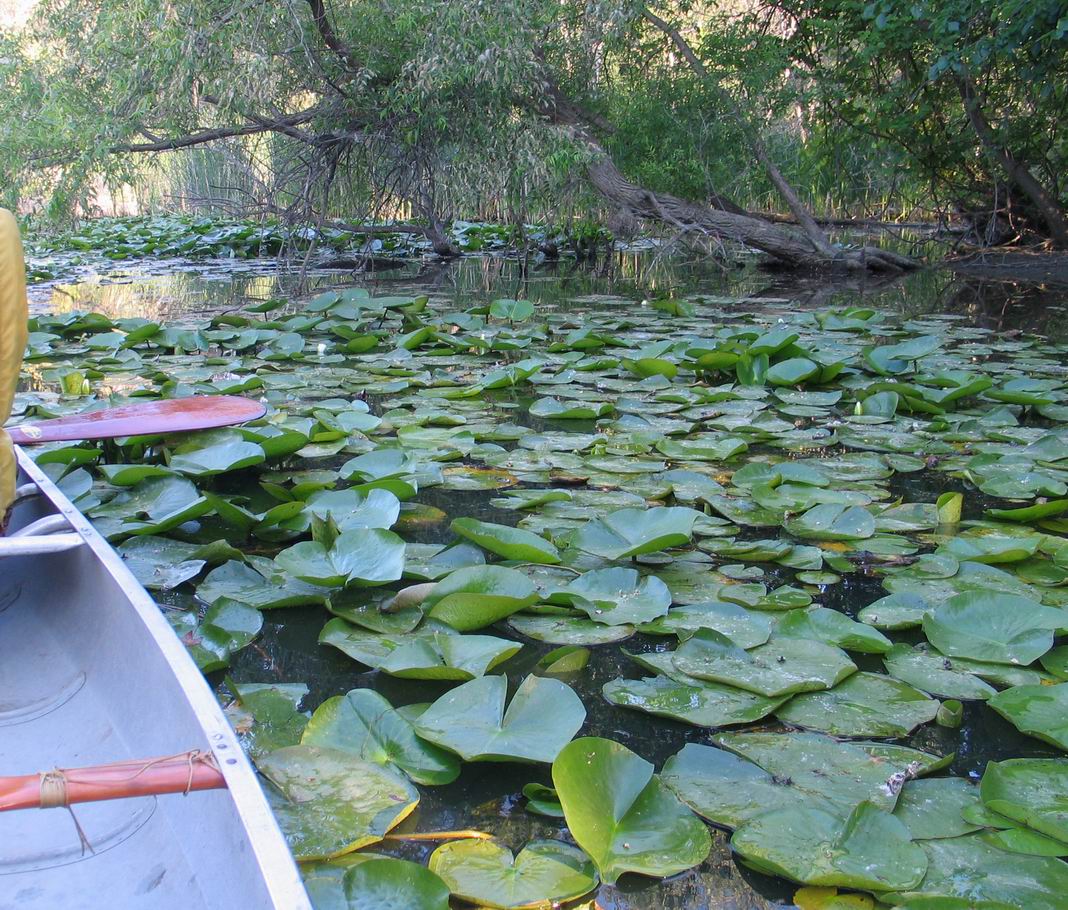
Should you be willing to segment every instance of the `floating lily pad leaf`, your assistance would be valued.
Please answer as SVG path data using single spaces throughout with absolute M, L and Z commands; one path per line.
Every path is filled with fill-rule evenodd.
M 725 461 L 748 450 L 748 443 L 743 438 L 730 436 L 718 437 L 703 435 L 697 438 L 680 440 L 663 439 L 656 443 L 656 450 L 672 459 L 686 461 Z
M 921 907 L 918 899 L 954 898 L 963 900 L 956 907 L 969 910 L 974 907 L 986 910 L 988 901 L 998 907 L 1025 908 L 1029 910 L 1063 910 L 1063 897 L 1068 891 L 1068 865 L 1056 858 L 1025 856 L 1008 852 L 985 842 L 983 834 L 976 833 L 961 837 L 925 841 L 922 846 L 928 857 L 927 873 L 918 890 L 882 895 L 893 903 Z
M 317 910 L 423 910 L 449 910 L 449 888 L 438 876 L 420 864 L 390 857 L 366 857 L 362 854 L 347 854 L 335 862 L 350 858 L 364 860 L 342 871 L 343 877 L 325 874 L 321 869 L 306 874 L 305 886 Z
M 896 533 L 926 530 L 936 528 L 940 523 L 938 508 L 934 503 L 906 503 L 883 509 L 875 515 L 876 528 L 877 532 Z
M 536 534 L 509 526 L 479 521 L 472 518 L 457 518 L 449 525 L 454 532 L 472 541 L 487 550 L 507 559 L 540 564 L 556 564 L 560 562 L 560 553 L 553 544 Z
M 857 670 L 856 666 L 841 649 L 806 639 L 774 639 L 748 652 L 740 648 L 728 638 L 713 630 L 705 629 L 696 632 L 676 650 L 673 661 L 678 670 L 690 676 L 734 686 L 769 697 L 830 688 Z
M 807 606 L 812 603 L 812 596 L 807 592 L 792 586 L 784 585 L 768 593 L 762 597 L 753 605 L 756 609 L 770 611 L 791 610 Z M 731 589 L 725 589 L 723 595 L 725 599 L 730 599 Z
M 403 777 L 375 763 L 364 761 L 347 752 L 307 745 L 295 745 L 276 750 L 257 760 L 258 769 L 276 786 L 281 795 L 268 791 L 275 815 L 297 860 L 329 859 L 377 842 L 416 807 L 420 797 L 415 787 Z
M 306 503 L 307 521 L 293 525 L 294 530 L 306 530 L 310 525 L 311 516 L 334 521 L 341 532 L 365 528 L 389 529 L 397 522 L 400 512 L 400 502 L 394 494 L 386 490 L 373 489 L 364 494 L 351 490 L 336 491 L 324 490 L 311 494 Z
M 409 543 L 407 547 L 404 571 L 405 577 L 431 581 L 438 579 L 457 569 L 485 564 L 484 554 L 477 546 L 465 543 L 449 547 L 434 545 Z
M 639 631 L 648 634 L 677 634 L 681 639 L 700 629 L 712 629 L 724 635 L 740 648 L 749 649 L 765 643 L 770 636 L 773 623 L 771 619 L 764 614 L 753 611 L 734 603 L 723 601 L 712 601 L 703 603 L 684 605 L 672 608 L 664 615 L 639 627 Z
M 985 511 L 985 515 L 990 518 L 1001 521 L 1032 522 L 1062 514 L 1068 510 L 1068 499 L 1060 499 L 1023 508 L 1009 509 L 990 509 Z
M 434 785 L 448 784 L 459 776 L 459 763 L 453 755 L 421 739 L 416 735 L 411 723 L 395 711 L 390 703 L 378 693 L 369 689 L 353 689 L 345 695 L 329 698 L 316 709 L 304 730 L 301 744 L 320 746 L 352 753 L 360 758 L 404 773 L 416 783 Z
M 794 808 L 773 810 L 745 822 L 732 836 L 731 845 L 745 864 L 765 873 L 779 875 L 800 883 L 881 891 L 910 889 L 920 884 L 927 869 L 927 859 L 922 848 L 912 842 L 907 828 L 898 819 L 869 802 L 861 802 L 844 823 L 840 816 L 818 809 Z
M 422 738 L 458 754 L 466 761 L 492 761 L 551 762 L 582 726 L 587 714 L 581 700 L 568 685 L 558 680 L 530 675 L 522 682 L 505 711 L 508 684 L 506 676 L 491 676 L 473 680 L 454 689 L 438 699 L 416 720 L 415 729 Z
M 872 537 L 876 528 L 875 518 L 865 509 L 859 506 L 848 506 L 841 504 L 830 503 L 817 506 L 798 516 L 787 519 L 782 525 L 789 534 L 805 539 L 834 540 L 850 541 L 861 540 Z
M 942 338 L 938 336 L 921 336 L 898 344 L 876 347 L 864 352 L 864 360 L 873 371 L 881 375 L 901 374 L 909 371 L 910 365 L 938 349 L 942 344 Z
M 929 641 L 941 652 L 951 657 L 962 657 L 989 662 L 1025 666 L 1038 659 L 1053 646 L 1053 631 L 1064 628 L 1068 614 L 1026 598 L 996 593 L 969 592 L 952 597 L 923 619 L 923 629 Z
M 264 451 L 258 444 L 246 441 L 239 431 L 224 429 L 198 433 L 193 439 L 178 446 L 173 450 L 169 464 L 170 470 L 197 477 L 214 475 L 245 468 L 262 463 L 266 458 Z
M 202 672 L 206 673 L 224 668 L 229 665 L 231 655 L 251 643 L 260 632 L 263 622 L 263 617 L 260 611 L 250 605 L 220 597 L 205 613 L 202 619 L 198 619 L 195 610 L 177 616 L 169 613 L 168 618 Z
M 510 617 L 508 623 L 513 630 L 530 638 L 552 644 L 565 645 L 600 645 L 624 640 L 635 634 L 635 626 L 625 625 L 610 626 L 587 619 L 567 616 L 535 616 L 518 614 Z
M 937 552 L 951 554 L 960 561 L 969 561 L 987 564 L 1018 562 L 1034 556 L 1043 539 L 1039 536 L 1010 536 L 984 535 L 982 536 L 958 536 L 951 538 L 942 545 Z
M 1009 687 L 1024 685 L 1050 685 L 1058 681 L 1055 677 L 1036 669 L 973 660 L 958 657 L 953 659 L 954 667 L 969 672 L 994 686 Z
M 391 607 L 388 611 L 383 609 L 392 599 L 384 601 L 365 589 L 355 587 L 331 593 L 327 603 L 328 610 L 333 614 L 353 624 L 377 633 L 402 634 L 413 631 L 423 620 L 423 614 L 419 606 L 406 606 L 398 609 Z
M 970 672 L 961 668 L 951 659 L 922 645 L 915 647 L 904 644 L 897 644 L 884 655 L 884 663 L 888 674 L 927 693 L 946 698 L 965 700 L 987 700 L 996 693 L 995 689 Z
M 566 603 L 586 612 L 594 621 L 608 625 L 621 625 L 647 622 L 665 614 L 671 603 L 671 594 L 666 585 L 655 576 L 640 577 L 636 570 L 627 568 L 610 568 L 587 572 L 563 588 L 552 593 L 551 603 Z
M 891 677 L 872 673 L 861 672 L 855 674 L 829 691 L 801 693 L 776 712 L 776 718 L 785 723 L 838 736 L 859 737 L 904 737 L 919 725 L 934 720 L 940 703 L 909 685 Z
M 363 528 L 343 532 L 329 548 L 317 541 L 303 541 L 279 553 L 276 559 L 277 565 L 293 577 L 313 585 L 340 587 L 348 585 L 375 586 L 398 580 L 402 575 L 405 547 L 404 541 L 393 532 L 377 528 Z
M 702 727 L 720 727 L 756 721 L 770 714 L 790 696 L 768 698 L 730 686 L 693 679 L 690 685 L 661 675 L 640 680 L 618 678 L 603 685 L 603 694 L 610 703 Z
M 524 786 L 522 792 L 527 801 L 526 808 L 532 813 L 555 818 L 563 818 L 564 813 L 555 789 L 536 783 L 531 783 Z
M 479 677 L 517 653 L 523 647 L 519 643 L 491 636 L 461 635 L 443 624 L 436 624 L 407 635 L 379 635 L 351 625 L 340 619 L 334 619 L 323 626 L 318 643 L 332 645 L 360 663 L 400 678 L 463 681 Z
M 733 828 L 769 808 L 809 805 L 846 816 L 856 804 L 866 799 L 889 811 L 894 808 L 902 780 L 937 768 L 943 761 L 918 750 L 880 743 L 843 742 L 816 733 L 742 733 L 717 735 L 713 740 L 721 749 L 689 743 L 664 766 L 663 778 L 686 803 L 714 823 Z
M 244 746 L 251 756 L 256 760 L 278 749 L 298 744 L 309 717 L 298 710 L 301 702 L 308 693 L 308 687 L 303 684 L 241 684 L 236 686 L 237 701 L 227 708 L 227 714 L 236 730 L 241 733 Z
M 1068 843 L 1051 838 L 1026 828 L 1011 828 L 1009 829 L 983 832 L 981 836 L 983 840 L 1006 851 L 1033 856 L 1063 857 L 1068 855 Z
M 653 772 L 653 766 L 622 745 L 600 738 L 581 738 L 565 746 L 553 764 L 552 775 L 569 829 L 581 848 L 591 857 L 605 883 L 612 884 L 626 871 L 661 877 L 681 872 L 704 861 L 711 849 L 711 839 L 706 826 L 687 809 Z
M 454 896 L 478 906 L 508 910 L 547 910 L 586 894 L 597 886 L 598 878 L 592 862 L 582 851 L 557 841 L 537 840 L 530 842 L 514 857 L 508 848 L 489 840 L 468 839 L 449 842 L 437 848 L 429 859 L 429 869 L 443 879 Z
M 890 640 L 870 627 L 852 620 L 840 612 L 820 607 L 813 607 L 808 609 L 792 610 L 782 615 L 775 629 L 776 638 L 803 638 L 819 641 L 851 651 L 878 654 L 888 652 L 892 646 Z
M 589 420 L 610 415 L 616 410 L 610 403 L 602 402 L 582 402 L 570 401 L 566 403 L 554 398 L 542 398 L 532 403 L 528 411 L 532 416 L 553 419 L 566 419 Z
M 1068 645 L 1061 645 L 1044 654 L 1040 660 L 1042 665 L 1045 670 L 1060 680 L 1068 680 Z
M 126 565 L 142 585 L 151 590 L 169 590 L 197 576 L 206 564 L 204 560 L 193 558 L 199 547 L 166 538 L 146 535 L 129 539 L 116 549 Z
M 540 675 L 557 676 L 566 676 L 580 671 L 585 668 L 589 661 L 590 651 L 586 648 L 570 645 L 566 645 L 549 651 L 539 659 L 536 668 Z
M 973 784 L 963 778 L 947 777 L 906 781 L 901 791 L 893 814 L 905 824 L 914 840 L 923 840 L 957 837 L 977 830 L 980 826 L 967 822 L 960 813 L 979 802 L 979 791 Z
M 659 507 L 648 509 L 621 509 L 610 513 L 603 518 L 591 521 L 573 535 L 571 542 L 576 548 L 609 559 L 621 559 L 684 545 L 691 540 L 694 523 L 701 514 L 695 510 L 683 507 Z
M 197 596 L 208 603 L 213 603 L 223 596 L 263 609 L 320 604 L 325 600 L 322 589 L 287 576 L 276 574 L 268 577 L 249 565 L 232 559 L 211 571 L 196 590 Z
M 1064 850 L 1068 853 L 1068 759 L 1011 759 L 1000 762 L 992 762 L 987 765 L 980 786 L 982 801 L 991 810 L 1016 821 L 1039 833 L 1062 841 Z
M 553 502 L 570 502 L 573 496 L 568 490 L 552 489 L 543 490 L 537 489 L 523 489 L 507 491 L 502 499 L 490 501 L 495 507 L 522 510 L 532 510 Z
M 919 627 L 922 623 L 924 615 L 933 609 L 921 595 L 913 593 L 898 593 L 886 596 L 861 609 L 857 615 L 859 620 L 877 628 L 895 631 L 903 629 Z
M 112 464 L 108 465 L 100 465 L 100 470 L 109 483 L 115 486 L 134 486 L 144 479 L 158 477 L 173 476 L 176 472 L 163 465 L 141 464 Z M 37 459 L 38 463 L 43 463 L 41 459 Z
M 819 365 L 806 358 L 797 357 L 780 361 L 772 365 L 768 370 L 766 376 L 767 381 L 775 386 L 792 386 L 800 384 L 816 375 L 820 369 Z
M 794 905 L 800 910 L 874 910 L 874 901 L 870 896 L 857 893 L 839 893 L 837 888 L 808 886 L 797 889 L 793 897 Z
M 514 569 L 498 566 L 477 566 L 459 569 L 438 582 L 422 605 L 429 615 L 461 631 L 480 629 L 535 603 L 538 598 L 535 587 L 526 575 Z
M 998 693 L 989 700 L 988 704 L 1022 732 L 1057 746 L 1068 752 L 1068 682 L 1055 685 L 1033 685 L 1015 686 Z

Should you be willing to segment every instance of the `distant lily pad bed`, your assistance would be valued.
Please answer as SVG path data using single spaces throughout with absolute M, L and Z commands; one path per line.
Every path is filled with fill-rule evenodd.
M 301 299 L 274 299 L 182 325 L 72 311 L 33 317 L 15 420 L 32 421 L 148 398 L 224 393 L 257 397 L 268 406 L 263 420 L 207 433 L 35 446 L 33 455 L 157 596 L 177 635 L 210 678 L 245 744 L 319 908 L 370 906 L 544 908 L 579 900 L 622 906 L 638 877 L 703 876 L 685 889 L 705 900 L 728 858 L 797 888 L 797 907 L 1063 908 L 1068 884 L 1068 394 L 1064 348 L 1030 336 L 1004 337 L 948 316 L 906 317 L 861 306 L 769 312 L 710 298 L 585 301 L 561 309 L 515 299 L 443 300 L 345 287 Z M 479 796 L 476 806 L 442 800 L 452 782 Z M 984 761 L 982 735 L 998 736 L 997 761 Z

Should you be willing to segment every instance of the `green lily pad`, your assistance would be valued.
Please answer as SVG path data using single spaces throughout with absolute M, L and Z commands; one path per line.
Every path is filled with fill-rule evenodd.
M 897 644 L 884 655 L 884 664 L 889 675 L 932 695 L 961 700 L 986 700 L 996 693 L 995 689 L 970 672 L 961 668 L 955 661 L 924 646 L 913 647 L 903 644 Z
M 434 785 L 450 783 L 459 775 L 459 764 L 453 755 L 420 739 L 409 721 L 399 714 L 385 698 L 370 689 L 353 689 L 345 695 L 329 698 L 316 709 L 305 728 L 301 738 L 301 744 L 320 746 L 351 753 L 362 759 L 403 772 L 416 783 Z
M 835 541 L 847 541 L 862 540 L 873 536 L 876 528 L 875 519 L 870 512 L 859 506 L 848 506 L 836 503 L 830 503 L 816 506 L 800 515 L 787 519 L 783 524 L 784 529 L 789 533 L 799 538 Z
M 893 903 L 911 905 L 918 899 L 950 898 L 963 899 L 960 908 L 985 907 L 984 902 L 990 902 L 1001 907 L 1023 907 L 1029 910 L 1062 910 L 1064 894 L 1068 893 L 1068 865 L 1057 858 L 1022 856 L 985 843 L 983 834 L 976 833 L 961 837 L 924 841 L 922 846 L 928 857 L 927 873 L 918 889 L 882 895 Z
M 508 848 L 489 840 L 468 839 L 449 842 L 437 848 L 429 859 L 429 868 L 447 884 L 452 894 L 469 903 L 500 910 L 550 910 L 561 903 L 579 898 L 597 886 L 598 878 L 592 862 L 582 851 L 557 841 L 531 841 L 514 857 Z
M 863 737 L 904 737 L 916 727 L 935 718 L 940 703 L 906 683 L 882 674 L 859 672 L 833 688 L 823 692 L 805 692 L 796 696 L 776 712 L 776 718 L 785 723 L 838 736 Z
M 681 682 L 663 675 L 639 680 L 618 678 L 605 684 L 602 689 L 605 698 L 612 704 L 635 709 L 652 715 L 666 717 L 694 725 L 713 728 L 756 721 L 770 714 L 790 696 L 769 698 L 730 686 L 693 679 L 691 683 Z
M 775 637 L 780 638 L 801 638 L 819 641 L 847 650 L 865 653 L 881 654 L 891 650 L 892 642 L 880 633 L 864 624 L 853 621 L 840 612 L 820 607 L 792 610 L 782 615 L 775 629 Z
M 391 531 L 375 528 L 362 528 L 341 533 L 329 548 L 318 541 L 303 541 L 279 553 L 276 558 L 276 564 L 293 577 L 310 584 L 333 587 L 382 585 L 400 578 L 403 570 L 405 549 L 405 542 Z
M 281 748 L 298 744 L 309 717 L 299 710 L 300 703 L 308 693 L 308 687 L 303 684 L 282 683 L 278 684 L 251 684 L 231 685 L 236 691 L 237 700 L 227 708 L 227 714 L 236 730 L 241 732 L 244 747 L 255 760 Z
M 416 721 L 415 728 L 420 737 L 458 754 L 466 761 L 496 761 L 551 762 L 578 731 L 587 716 L 582 702 L 570 687 L 558 680 L 531 675 L 524 680 L 505 709 L 507 677 L 491 676 L 473 680 L 454 689 L 434 702 Z
M 197 576 L 206 564 L 204 560 L 193 558 L 199 547 L 158 536 L 147 535 L 130 538 L 116 549 L 126 565 L 142 585 L 150 590 L 169 590 Z
M 422 605 L 429 615 L 461 631 L 480 629 L 535 603 L 538 597 L 533 584 L 526 575 L 513 569 L 499 566 L 475 566 L 458 569 L 438 582 Z
M 587 613 L 592 620 L 609 625 L 621 625 L 647 622 L 667 613 L 671 603 L 671 594 L 666 585 L 656 576 L 641 578 L 636 570 L 628 568 L 609 568 L 587 572 L 563 588 L 553 592 L 551 601 L 555 603 L 567 603 Z
M 456 533 L 472 541 L 487 550 L 507 559 L 540 564 L 556 564 L 560 562 L 560 554 L 554 545 L 538 535 L 528 531 L 503 525 L 484 522 L 469 518 L 458 518 L 451 523 L 450 528 Z
M 765 873 L 779 875 L 804 884 L 882 891 L 910 889 L 920 884 L 929 865 L 923 849 L 912 842 L 908 830 L 901 821 L 869 802 L 861 802 L 844 823 L 840 816 L 812 808 L 793 808 L 773 810 L 746 821 L 732 836 L 731 845 L 745 864 Z
M 725 601 L 711 601 L 702 603 L 684 605 L 672 608 L 664 615 L 650 622 L 642 624 L 638 630 L 644 633 L 661 635 L 675 634 L 682 638 L 701 629 L 712 629 L 727 637 L 739 647 L 749 649 L 765 643 L 771 635 L 772 620 L 764 614 L 750 610 L 737 604 Z
M 958 837 L 976 830 L 980 827 L 965 820 L 962 816 L 963 811 L 979 803 L 979 791 L 973 784 L 961 778 L 947 777 L 907 781 L 902 789 L 893 814 L 905 824 L 914 840 L 923 840 Z
M 480 677 L 521 650 L 522 644 L 493 636 L 461 635 L 447 626 L 436 624 L 406 635 L 378 634 L 353 626 L 339 618 L 326 623 L 320 634 L 318 643 L 331 645 L 360 663 L 400 678 L 452 681 L 465 681 Z
M 361 760 L 347 752 L 307 745 L 295 745 L 276 750 L 258 760 L 258 768 L 278 790 L 268 792 L 276 817 L 297 860 L 329 859 L 377 842 L 392 828 L 412 812 L 420 800 L 417 789 L 403 777 L 379 765 Z
M 623 746 L 609 740 L 589 737 L 578 739 L 565 746 L 553 763 L 552 776 L 569 829 L 581 848 L 591 857 L 604 883 L 614 884 L 621 874 L 629 871 L 663 878 L 702 863 L 711 850 L 711 839 L 705 825 L 686 808 L 653 772 L 653 766 Z
M 365 857 L 362 853 L 343 856 L 365 860 L 346 869 L 342 877 L 329 876 L 317 871 L 307 874 L 305 886 L 316 910 L 449 910 L 449 888 L 438 876 L 423 866 L 416 863 L 389 857 Z
M 601 645 L 624 640 L 635 634 L 635 628 L 630 625 L 610 626 L 587 619 L 567 616 L 536 616 L 520 614 L 510 616 L 507 623 L 514 631 L 536 640 L 559 645 Z
M 696 632 L 676 650 L 673 661 L 678 670 L 690 676 L 734 686 L 769 697 L 830 688 L 857 670 L 856 666 L 841 649 L 806 639 L 774 639 L 747 652 L 719 633 L 705 628 Z
M 921 595 L 913 593 L 899 593 L 886 596 L 862 608 L 857 615 L 858 620 L 881 629 L 893 631 L 921 626 L 924 615 L 933 608 Z
M 250 644 L 259 634 L 263 624 L 263 616 L 259 610 L 247 604 L 225 598 L 218 598 L 199 620 L 195 610 L 176 615 L 168 614 L 168 619 L 202 672 L 207 673 L 229 666 L 230 656 Z
M 197 596 L 208 603 L 213 603 L 223 596 L 262 609 L 321 604 L 325 600 L 322 589 L 280 574 L 265 575 L 246 563 L 231 560 L 213 569 L 196 589 Z
M 239 431 L 230 429 L 220 429 L 196 434 L 192 440 L 181 444 L 173 450 L 169 464 L 172 471 L 197 477 L 210 476 L 254 466 L 266 461 L 266 455 L 261 445 L 246 441 Z
M 1068 752 L 1068 682 L 1050 686 L 1038 685 L 1015 686 L 998 693 L 989 700 L 987 704 L 1022 732 L 1055 745 Z
M 991 810 L 1023 824 L 1039 833 L 1062 841 L 1068 852 L 1068 759 L 1011 759 L 1000 762 L 992 762 L 987 765 L 980 786 L 982 801 Z
M 951 657 L 961 657 L 990 662 L 1026 666 L 1036 660 L 1052 647 L 1054 630 L 1063 628 L 1068 620 L 1068 614 L 1025 598 L 995 593 L 969 592 L 952 597 L 924 618 L 923 627 L 928 640 L 941 652 Z
M 681 507 L 660 507 L 648 509 L 621 509 L 610 513 L 603 518 L 593 520 L 576 532 L 570 541 L 574 547 L 607 559 L 621 559 L 683 545 L 689 542 L 692 536 L 694 523 L 700 514 L 692 509 Z

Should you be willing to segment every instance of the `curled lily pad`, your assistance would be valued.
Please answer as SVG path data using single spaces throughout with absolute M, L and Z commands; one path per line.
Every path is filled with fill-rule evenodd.
M 774 639 L 747 652 L 719 633 L 706 629 L 697 632 L 676 650 L 673 662 L 680 671 L 694 677 L 730 685 L 769 697 L 829 688 L 856 671 L 856 666 L 841 649 L 806 639 Z
M 756 721 L 770 714 L 785 701 L 788 696 L 769 698 L 731 686 L 694 679 L 688 684 L 662 675 L 638 680 L 618 678 L 605 684 L 603 690 L 604 697 L 613 704 L 680 721 L 694 725 L 713 728 Z
M 621 625 L 647 622 L 666 613 L 671 603 L 671 594 L 666 585 L 656 576 L 641 578 L 636 570 L 616 567 L 587 572 L 563 588 L 553 593 L 552 602 L 568 603 L 586 612 L 594 621 L 608 625 Z
M 908 735 L 914 728 L 935 718 L 940 703 L 911 686 L 891 677 L 878 674 L 861 672 L 853 675 L 833 688 L 819 692 L 805 692 L 796 696 L 776 712 L 776 716 L 785 723 L 838 736 L 877 737 L 900 737 Z
M 555 564 L 560 562 L 559 552 L 553 544 L 538 535 L 528 531 L 503 525 L 484 522 L 469 518 L 454 519 L 450 526 L 454 532 L 472 541 L 485 549 L 506 559 L 543 564 Z
M 599 881 L 594 866 L 582 851 L 557 841 L 531 841 L 514 858 L 510 850 L 492 841 L 470 839 L 449 842 L 437 848 L 430 857 L 429 868 L 446 882 L 452 894 L 471 903 L 500 910 L 549 910 L 563 902 L 576 899 L 594 889 Z
M 320 746 L 352 753 L 365 760 L 401 771 L 417 783 L 435 785 L 450 783 L 459 775 L 459 765 L 454 756 L 420 739 L 415 733 L 410 722 L 397 712 L 385 698 L 370 689 L 353 689 L 345 695 L 329 698 L 316 709 L 305 728 L 301 738 L 301 744 Z
M 581 701 L 571 688 L 558 680 L 532 676 L 525 678 L 506 709 L 507 677 L 491 676 L 473 680 L 445 694 L 420 715 L 414 726 L 421 737 L 459 755 L 466 761 L 498 761 L 551 762 L 578 731 L 585 719 L 586 713 Z
M 552 765 L 553 780 L 570 832 L 596 865 L 603 881 L 611 885 L 626 871 L 661 877 L 680 872 L 704 861 L 712 846 L 707 828 L 674 795 L 653 772 L 653 766 L 622 745 L 600 738 L 581 738 L 565 746 Z
M 535 603 L 538 598 L 533 584 L 526 575 L 513 569 L 499 566 L 474 566 L 457 570 L 438 582 L 424 602 L 424 607 L 431 616 L 461 631 L 480 629 Z
M 300 860 L 329 859 L 377 842 L 417 806 L 419 799 L 418 790 L 403 777 L 377 764 L 364 761 L 347 752 L 307 745 L 295 745 L 276 750 L 258 760 L 258 767 L 277 789 L 278 793 L 268 791 L 276 817 L 296 858 Z
M 527 801 L 526 807 L 529 812 L 555 818 L 563 818 L 563 811 L 556 793 L 555 789 L 536 783 L 531 783 L 524 786 L 522 792 L 524 797 Z
M 815 808 L 778 809 L 755 817 L 742 825 L 731 838 L 731 845 L 746 864 L 763 872 L 782 876 L 800 883 L 881 891 L 910 889 L 920 884 L 927 869 L 927 858 L 922 848 L 912 842 L 907 828 L 898 819 L 869 802 L 861 802 L 844 822 L 840 816 Z
M 980 786 L 982 802 L 991 810 L 1023 824 L 1037 832 L 1062 841 L 1068 852 L 1068 759 L 1011 759 L 1000 762 L 992 762 L 987 765 Z
M 603 518 L 591 521 L 572 536 L 571 544 L 577 548 L 607 559 L 621 559 L 683 545 L 689 542 L 692 536 L 694 523 L 701 514 L 692 509 L 681 507 L 659 507 L 648 509 L 621 509 L 610 513 Z
M 435 624 L 407 635 L 378 634 L 353 626 L 339 618 L 326 623 L 320 634 L 318 642 L 334 646 L 358 662 L 401 678 L 458 681 L 470 680 L 481 676 L 518 652 L 523 647 L 518 643 L 490 636 L 461 635 L 447 626 Z
M 1021 685 L 1004 690 L 991 698 L 987 704 L 1023 732 L 1057 746 L 1068 752 L 1068 682 L 1055 685 Z

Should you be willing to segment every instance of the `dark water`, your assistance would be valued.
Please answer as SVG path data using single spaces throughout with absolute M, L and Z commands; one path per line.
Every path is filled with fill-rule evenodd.
M 659 295 L 699 295 L 722 306 L 724 314 L 761 309 L 769 312 L 862 305 L 914 316 L 941 312 L 998 332 L 1033 332 L 1068 341 L 1068 288 L 972 280 L 941 270 L 930 270 L 895 281 L 806 279 L 743 268 L 726 272 L 703 262 L 619 254 L 591 268 L 562 262 L 524 270 L 515 262 L 491 258 L 469 259 L 445 265 L 417 265 L 375 277 L 330 273 L 303 278 L 262 263 L 198 264 L 194 269 L 160 274 L 161 264 L 140 264 L 92 283 L 37 286 L 30 295 L 37 309 L 101 311 L 112 317 L 143 317 L 172 322 L 191 321 L 279 296 L 306 294 L 319 288 L 363 286 L 376 295 L 422 293 L 457 311 L 496 297 L 526 297 L 542 308 L 578 312 L 606 307 L 633 307 Z M 393 678 L 376 672 L 359 672 L 358 665 L 334 649 L 316 644 L 325 616 L 320 608 L 269 611 L 261 639 L 235 657 L 230 673 L 238 682 L 304 682 L 311 688 L 303 708 L 313 709 L 327 698 L 360 686 L 374 688 L 396 705 L 433 701 L 449 688 L 445 685 Z M 526 812 L 519 791 L 528 782 L 550 783 L 548 767 L 499 763 L 464 765 L 460 779 L 446 787 L 423 787 L 420 806 L 398 831 L 444 831 L 474 828 L 492 832 L 516 851 L 531 838 L 567 838 L 562 823 Z M 697 908 L 759 908 L 791 904 L 792 886 L 742 869 L 733 862 L 724 832 L 716 832 L 712 856 L 700 867 L 663 881 L 631 876 L 597 892 L 597 906 L 609 910 L 693 910 Z M 625 744 L 658 767 L 687 742 L 708 742 L 712 732 L 612 706 L 601 697 L 601 686 L 617 676 L 644 676 L 616 644 L 597 647 L 587 668 L 565 680 L 580 694 L 589 714 L 580 735 L 603 736 Z M 950 773 L 977 779 L 988 760 L 1057 753 L 1039 742 L 1022 736 L 993 712 L 971 702 L 959 731 L 926 724 L 907 743 L 937 753 L 957 752 Z M 491 507 L 492 492 L 459 492 L 430 488 L 420 492 L 419 502 L 458 515 L 514 525 L 521 514 Z M 857 572 L 824 589 L 817 602 L 850 615 L 884 594 L 877 579 Z M 945 475 L 897 474 L 891 491 L 912 501 L 930 501 L 949 488 Z M 503 666 L 514 687 L 554 645 L 526 641 L 524 651 Z M 423 861 L 437 844 L 392 841 L 375 848 Z M 451 540 L 446 520 L 405 536 L 428 542 Z M 638 635 L 622 645 L 633 652 L 665 647 L 666 639 Z M 970 510 L 983 507 L 974 491 L 966 500 Z M 773 577 L 780 567 L 762 566 Z

